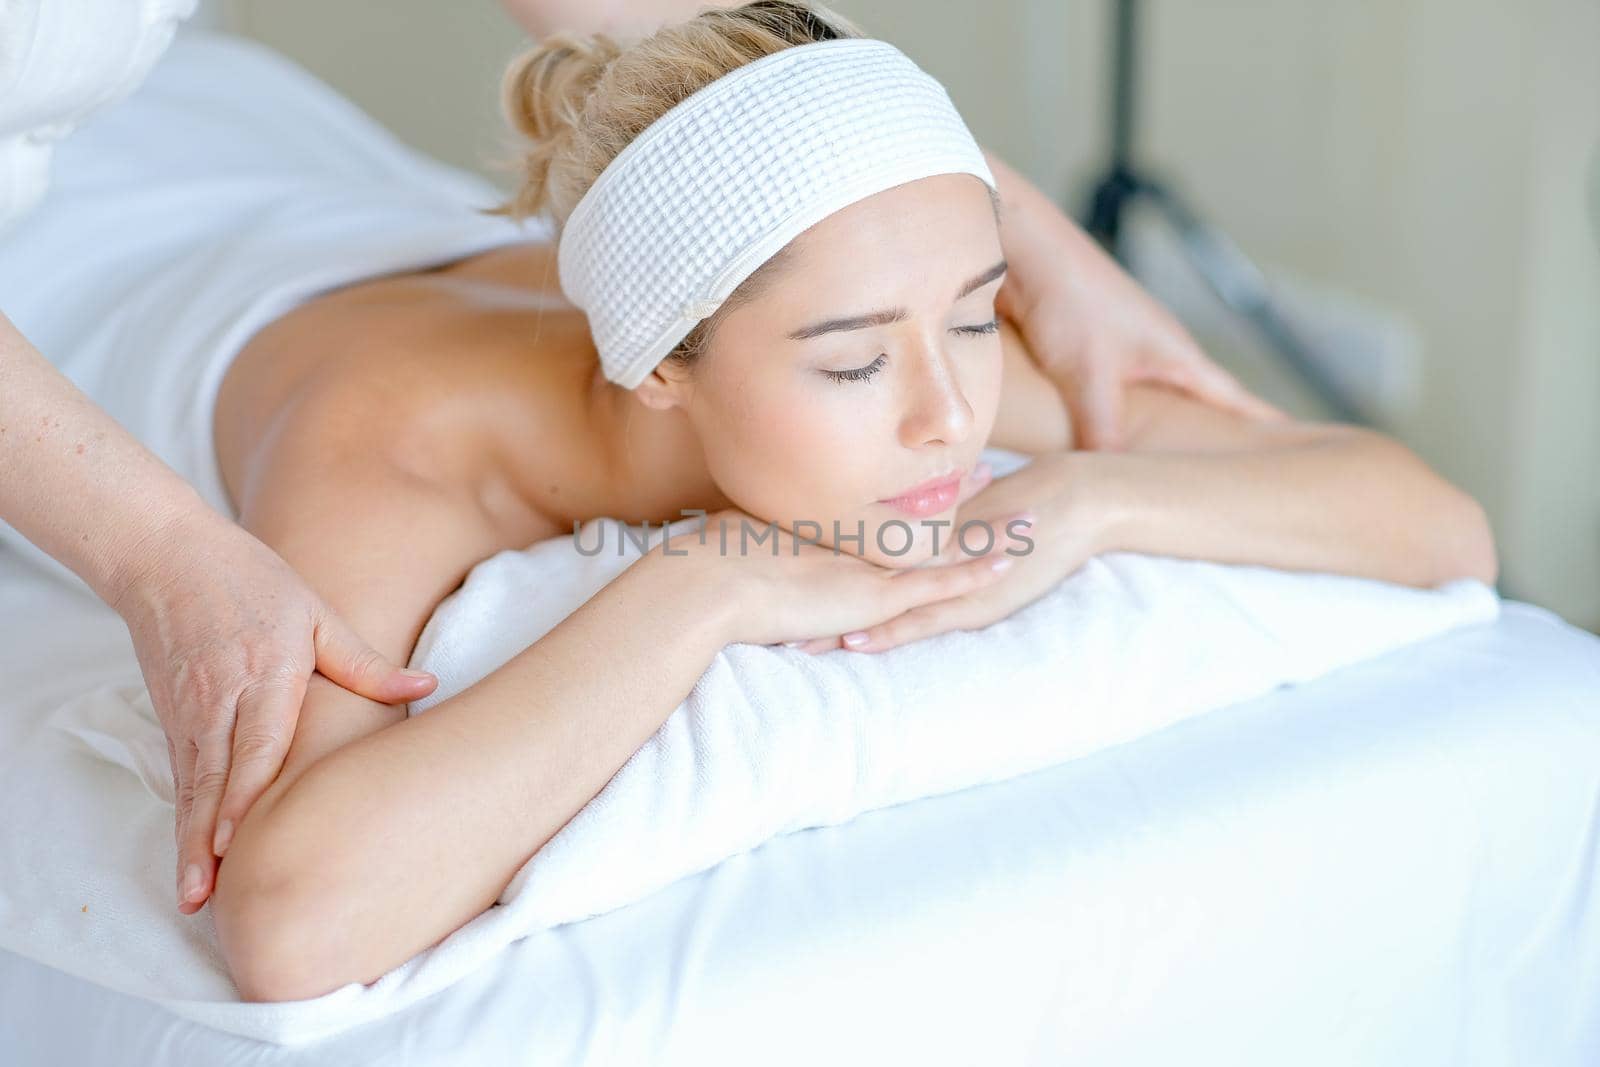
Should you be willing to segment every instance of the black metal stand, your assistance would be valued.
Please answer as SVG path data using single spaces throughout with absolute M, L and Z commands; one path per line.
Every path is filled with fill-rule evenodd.
M 1205 223 L 1170 189 L 1138 172 L 1132 161 L 1137 79 L 1136 0 L 1115 0 L 1114 59 L 1112 71 L 1111 154 L 1109 169 L 1093 190 L 1084 219 L 1085 229 L 1126 266 L 1125 250 L 1121 246 L 1125 212 L 1135 201 L 1145 200 L 1179 236 L 1186 258 L 1225 305 L 1252 324 L 1267 344 L 1341 421 L 1368 425 L 1372 422 L 1342 386 L 1327 375 L 1273 301 L 1261 271 L 1221 231 Z

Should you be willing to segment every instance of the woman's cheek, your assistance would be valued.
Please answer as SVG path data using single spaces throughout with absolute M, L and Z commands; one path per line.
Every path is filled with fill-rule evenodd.
M 904 552 L 905 532 L 897 528 L 883 529 L 880 549 L 879 528 L 896 513 L 877 502 L 880 496 L 916 472 L 905 470 L 892 418 L 875 410 L 870 386 L 828 384 L 807 398 L 791 384 L 789 389 L 773 394 L 755 387 L 742 390 L 742 405 L 728 407 L 715 441 L 706 441 L 710 471 L 725 496 L 757 519 L 774 522 L 800 536 L 886 566 L 906 566 L 927 557 L 924 532 L 913 527 L 918 541 Z M 998 379 L 992 385 L 997 404 Z
M 721 490 L 738 506 L 758 518 L 792 528 L 796 521 L 806 519 L 829 523 L 842 483 L 848 483 L 853 468 L 847 463 L 840 465 L 832 452 L 839 444 L 828 439 L 815 420 L 808 421 L 795 412 L 793 404 L 763 412 L 758 410 L 730 422 L 715 444 L 715 454 L 706 456 L 712 474 Z
M 982 364 L 974 386 L 969 394 L 969 402 L 974 407 L 975 427 L 980 441 L 986 444 L 997 417 L 1003 383 L 1004 353 L 1000 342 L 994 341 Z

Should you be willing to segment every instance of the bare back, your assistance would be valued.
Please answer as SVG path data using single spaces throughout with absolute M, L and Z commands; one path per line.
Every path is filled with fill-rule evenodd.
M 424 271 L 385 276 L 332 291 L 300 305 L 255 334 L 233 360 L 221 386 L 215 412 L 215 442 L 224 481 L 236 508 L 247 498 L 252 474 L 275 446 L 285 411 L 325 395 L 349 398 L 328 412 L 344 423 L 344 432 L 410 458 L 423 472 L 473 485 L 487 517 L 512 546 L 560 533 L 567 516 L 561 481 L 573 479 L 571 444 L 581 438 L 577 391 L 594 361 L 586 321 L 547 279 L 554 271 L 554 247 L 528 242 Z M 517 448 L 519 485 L 512 487 L 496 459 Z M 543 456 L 548 478 L 528 478 Z M 523 483 L 544 485 L 541 495 L 522 494 Z M 567 486 L 568 501 L 582 494 Z

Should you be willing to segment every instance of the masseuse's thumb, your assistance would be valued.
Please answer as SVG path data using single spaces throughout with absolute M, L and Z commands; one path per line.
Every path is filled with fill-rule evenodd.
M 333 612 L 325 609 L 315 628 L 316 669 L 330 680 L 359 695 L 387 704 L 403 703 L 425 697 L 437 687 L 437 678 L 431 673 L 400 668 L 372 648 Z

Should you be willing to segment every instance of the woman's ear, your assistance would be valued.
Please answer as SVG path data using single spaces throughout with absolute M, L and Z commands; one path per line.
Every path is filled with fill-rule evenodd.
M 659 368 L 654 369 L 634 388 L 634 392 L 640 403 L 654 410 L 665 411 L 684 403 L 683 394 L 685 383 L 669 379 L 662 375 Z

